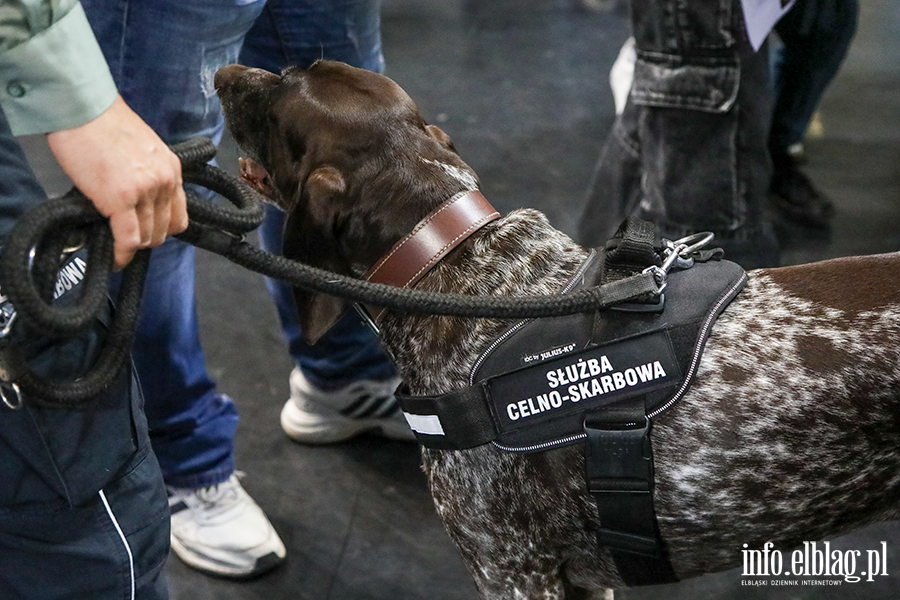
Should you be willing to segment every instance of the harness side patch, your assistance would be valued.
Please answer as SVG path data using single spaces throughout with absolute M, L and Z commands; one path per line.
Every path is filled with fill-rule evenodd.
M 579 414 L 622 400 L 673 386 L 681 381 L 681 373 L 667 331 L 658 331 L 589 349 L 574 356 L 566 356 L 493 378 L 488 383 L 487 390 L 500 434 L 511 433 L 527 428 L 536 427 L 574 413 Z

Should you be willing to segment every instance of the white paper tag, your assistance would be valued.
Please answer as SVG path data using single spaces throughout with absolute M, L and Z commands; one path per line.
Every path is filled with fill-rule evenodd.
M 754 50 L 758 51 L 775 25 L 794 4 L 796 0 L 741 0 L 748 36 Z

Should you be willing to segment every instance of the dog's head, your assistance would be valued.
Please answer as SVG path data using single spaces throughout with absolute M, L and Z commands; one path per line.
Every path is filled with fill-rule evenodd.
M 231 64 L 216 73 L 215 85 L 221 99 L 228 128 L 246 155 L 241 164 L 241 177 L 287 213 L 282 253 L 287 257 L 345 275 L 361 276 L 431 210 L 455 193 L 478 187 L 473 171 L 459 158 L 449 137 L 437 127 L 426 124 L 412 100 L 396 83 L 384 76 L 332 61 L 318 61 L 307 69 L 290 68 L 278 74 Z M 297 289 L 295 293 L 305 338 L 316 341 L 345 310 L 345 301 Z

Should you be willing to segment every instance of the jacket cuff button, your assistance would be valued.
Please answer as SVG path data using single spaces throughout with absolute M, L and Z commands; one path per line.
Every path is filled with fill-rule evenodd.
M 15 98 L 19 98 L 23 97 L 26 93 L 26 89 L 22 82 L 18 80 L 13 80 L 8 83 L 6 88 L 7 92 L 11 97 Z

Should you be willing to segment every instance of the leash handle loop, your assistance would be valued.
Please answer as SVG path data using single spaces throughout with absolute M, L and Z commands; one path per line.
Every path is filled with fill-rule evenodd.
M 0 280 L 18 319 L 17 326 L 55 339 L 78 333 L 91 324 L 106 303 L 114 256 L 112 234 L 107 221 L 81 192 L 73 190 L 63 197 L 42 203 L 21 217 L 6 238 L 0 261 Z M 13 317 L 3 323 L 4 341 L 2 352 L 5 380 L 0 385 L 15 392 L 16 401 L 11 401 L 1 387 L 0 398 L 10 409 L 20 405 L 24 396 L 40 405 L 78 409 L 84 407 L 112 384 L 128 356 L 136 327 L 144 281 L 150 258 L 150 250 L 141 250 L 123 271 L 115 313 L 96 363 L 85 376 L 71 381 L 47 380 L 33 372 L 15 340 L 8 339 L 13 332 Z M 264 215 L 255 191 L 206 163 L 214 157 L 216 150 L 209 138 L 199 138 L 171 147 L 183 164 L 183 179 L 218 192 L 235 204 L 235 209 L 218 210 L 188 189 L 188 210 L 192 221 L 209 223 L 211 229 L 222 229 L 240 237 L 260 224 Z M 64 257 L 64 251 L 76 235 L 82 239 L 87 254 L 85 271 L 78 298 L 66 307 L 53 303 L 53 291 Z

